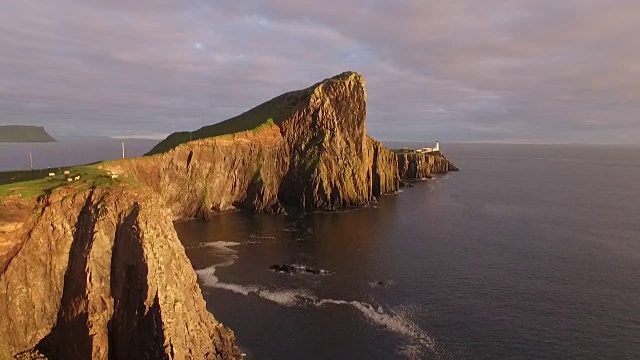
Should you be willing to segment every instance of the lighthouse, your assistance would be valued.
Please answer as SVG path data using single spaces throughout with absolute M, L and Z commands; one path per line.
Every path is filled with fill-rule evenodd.
M 440 146 L 438 141 L 436 141 L 434 151 L 440 151 Z

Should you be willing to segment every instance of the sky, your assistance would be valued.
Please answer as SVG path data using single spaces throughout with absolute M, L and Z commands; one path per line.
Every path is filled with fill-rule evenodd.
M 1 0 L 0 5 L 0 124 L 44 125 L 52 134 L 161 137 L 174 131 L 194 129 L 232 117 L 284 92 L 300 89 L 349 69 L 366 77 L 368 100 L 367 131 L 380 140 L 542 143 L 640 143 L 640 0 L 312 0 L 135 0 Z

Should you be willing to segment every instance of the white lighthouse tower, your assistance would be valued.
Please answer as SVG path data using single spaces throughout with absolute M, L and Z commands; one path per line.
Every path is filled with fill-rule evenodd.
M 440 148 L 439 141 L 436 141 L 434 151 L 440 151 Z

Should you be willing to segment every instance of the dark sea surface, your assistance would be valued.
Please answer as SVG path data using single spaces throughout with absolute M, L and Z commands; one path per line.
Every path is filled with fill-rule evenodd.
M 130 157 L 140 156 L 152 149 L 158 142 L 157 140 L 135 139 L 127 139 L 123 140 L 106 138 L 88 138 L 84 139 L 65 140 L 53 143 L 0 143 L 0 171 L 15 170 L 30 170 L 29 151 L 32 153 L 34 169 L 53 167 L 80 165 L 106 160 L 110 160 L 122 158 L 122 141 L 125 141 L 125 156 Z
M 176 223 L 177 231 L 197 271 L 208 306 L 217 319 L 233 329 L 243 350 L 254 359 L 640 359 L 640 147 L 592 146 L 468 145 L 444 144 L 444 153 L 463 171 L 420 182 L 394 196 L 384 196 L 372 207 L 338 213 L 313 213 L 282 216 L 239 213 L 219 215 L 210 222 L 185 221 Z M 304 265 L 336 272 L 328 276 L 280 274 L 267 270 L 270 265 L 286 263 Z

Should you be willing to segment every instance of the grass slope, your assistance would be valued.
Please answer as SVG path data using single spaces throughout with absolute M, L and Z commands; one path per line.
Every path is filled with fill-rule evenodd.
M 295 112 L 302 109 L 307 106 L 311 95 L 316 88 L 324 83 L 328 84 L 339 81 L 343 78 L 353 73 L 346 72 L 332 78 L 324 80 L 308 88 L 283 94 L 251 109 L 251 110 L 232 118 L 212 125 L 206 126 L 195 131 L 190 132 L 186 131 L 173 133 L 157 145 L 149 152 L 145 155 L 152 155 L 165 152 L 189 141 L 219 136 L 232 134 L 245 131 L 255 130 L 271 122 L 279 125 Z
M 23 199 L 28 199 L 51 194 L 54 190 L 63 186 L 71 186 L 79 189 L 92 188 L 100 186 L 109 186 L 124 181 L 120 179 L 112 179 L 106 171 L 99 168 L 99 164 L 91 164 L 87 165 L 64 168 L 53 168 L 30 171 L 16 171 L 0 172 L 0 201 L 10 196 L 17 196 Z M 76 177 L 80 175 L 80 180 L 70 182 L 66 179 Z M 64 176 L 64 170 L 68 170 L 70 174 Z M 48 176 L 49 172 L 57 175 L 52 177 Z

